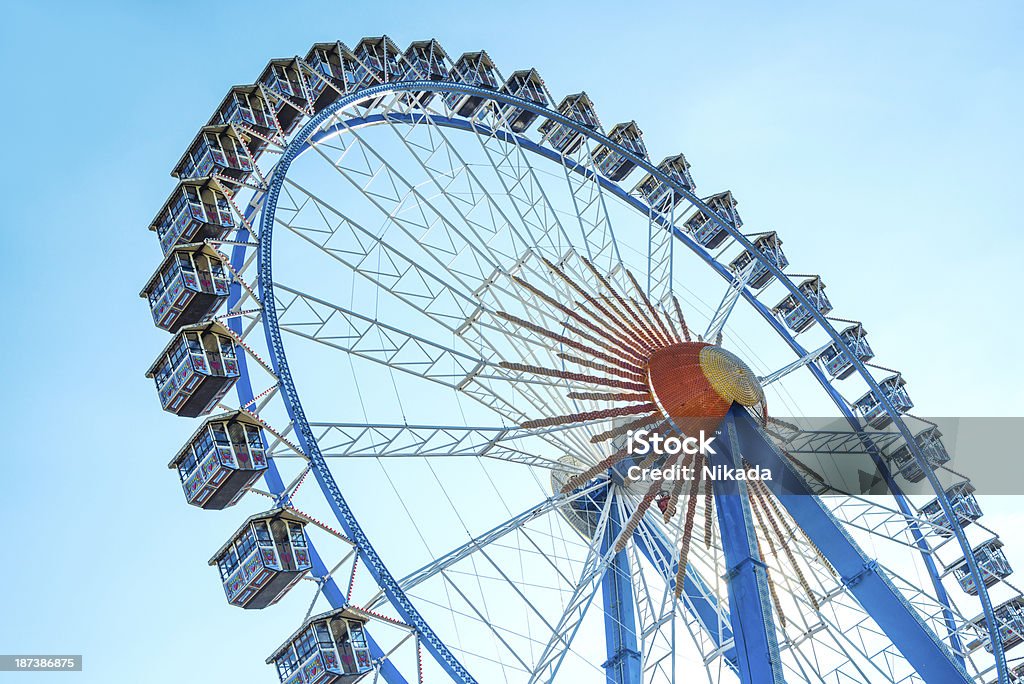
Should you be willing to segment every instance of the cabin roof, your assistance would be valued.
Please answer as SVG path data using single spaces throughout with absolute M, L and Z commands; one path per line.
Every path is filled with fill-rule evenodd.
M 364 623 L 371 619 L 372 615 L 366 611 L 354 606 L 346 606 L 341 608 L 336 609 L 312 616 L 306 619 L 265 661 L 268 665 L 272 663 L 283 654 L 286 649 L 298 638 L 300 634 L 312 624 L 319 621 L 337 617 L 343 617 L 358 620 Z
M 241 92 L 250 95 L 254 93 L 262 97 L 262 93 L 259 84 L 239 84 L 231 87 L 216 108 L 207 125 L 210 126 L 221 125 L 216 123 L 216 118 L 220 112 L 229 102 L 235 93 Z
M 156 227 L 160 219 L 180 189 L 185 186 L 191 186 L 204 188 L 208 185 L 215 190 L 220 191 L 219 183 L 211 176 L 200 178 L 194 178 L 180 179 L 168 197 L 150 223 L 149 228 L 152 231 L 156 231 Z
M 997 550 L 1003 547 L 1004 543 L 998 538 L 992 538 L 973 547 L 972 552 L 975 554 L 983 549 L 989 548 L 993 550 Z M 959 567 L 961 567 L 967 563 L 966 558 L 962 558 L 946 567 L 948 571 L 952 571 Z
M 972 483 L 968 481 L 962 481 L 948 487 L 945 491 L 947 497 L 957 495 L 962 490 L 969 494 L 973 493 L 976 489 Z M 920 507 L 923 509 L 938 505 L 937 497 L 930 500 Z
M 864 329 L 863 324 L 859 322 L 856 322 L 841 331 L 841 335 L 851 332 L 857 331 L 859 329 L 862 335 L 866 335 L 867 331 Z
M 265 519 L 282 519 L 306 524 L 306 519 L 300 516 L 289 508 L 283 506 L 249 516 L 228 539 L 214 554 L 209 561 L 209 565 L 215 565 L 226 552 L 229 547 L 243 532 L 252 522 Z
M 328 51 L 337 49 L 340 55 L 352 57 L 352 51 L 343 43 L 339 41 L 332 42 L 322 42 L 314 43 L 307 52 L 306 57 L 307 62 L 315 50 L 320 49 L 326 50 Z
M 894 382 L 900 386 L 906 385 L 906 381 L 902 377 L 901 372 L 896 372 L 892 374 L 881 380 L 878 384 L 881 385 Z
M 512 73 L 506 80 L 506 84 L 510 81 L 518 76 L 522 77 L 528 80 L 534 81 L 544 87 L 544 82 L 536 68 L 530 67 L 532 68 L 518 70 Z
M 185 151 L 174 166 L 172 172 L 172 176 L 182 166 L 195 145 L 196 145 L 205 133 L 214 133 L 218 135 L 227 133 L 233 135 L 241 141 L 241 137 L 236 133 L 233 125 L 229 124 L 209 124 L 200 128 L 190 143 L 186 146 Z
M 762 242 L 771 240 L 780 245 L 784 243 L 778 236 L 777 231 L 765 231 L 754 236 L 754 243 Z
M 163 269 L 175 256 L 179 252 L 187 252 L 195 254 L 200 252 L 224 262 L 225 260 L 223 256 L 219 251 L 204 243 L 191 243 L 174 247 L 164 258 L 147 281 L 143 289 L 140 293 L 140 297 L 146 298 L 158 276 Z
M 731 202 L 733 206 L 738 205 L 738 201 L 732 196 L 731 190 L 725 190 L 725 191 L 713 194 L 703 198 L 704 203 L 709 203 L 717 199 L 725 199 Z
M 680 153 L 681 154 L 666 156 L 657 166 L 658 169 L 663 171 L 665 166 L 681 158 L 685 168 L 689 168 L 690 164 L 685 159 L 684 155 Z M 647 182 L 653 177 L 653 173 L 647 172 L 640 180 L 634 188 L 634 190 Z
M 163 359 L 170 350 L 186 332 L 213 332 L 230 337 L 230 332 L 224 325 L 217 321 L 208 321 L 194 325 L 182 327 L 161 351 L 146 373 L 146 377 L 150 378 L 154 377 L 158 366 L 162 363 Z
M 422 47 L 430 47 L 444 59 L 448 59 L 448 55 L 437 39 L 432 38 L 428 40 L 415 41 L 410 44 L 405 53 L 407 55 L 415 49 Z
M 627 130 L 634 129 L 639 136 L 643 134 L 635 120 L 615 124 L 609 132 L 608 135 L 610 137 L 614 134 L 626 131 Z
M 184 458 L 192 442 L 207 428 L 210 423 L 231 421 L 236 422 L 240 422 L 260 427 L 263 425 L 253 416 L 247 412 L 242 410 L 224 412 L 208 417 L 191 435 L 168 464 L 168 469 L 175 469 Z
M 658 165 L 659 169 L 663 166 L 671 164 L 677 161 L 682 160 L 684 166 L 689 169 L 690 165 L 685 158 L 684 154 L 680 153 L 675 155 L 671 155 L 664 158 Z
M 397 54 L 401 54 L 401 51 L 395 43 L 386 35 L 383 35 L 375 37 L 363 37 L 357 44 L 355 49 L 357 50 L 365 44 L 374 46 L 379 44 L 383 44 L 388 53 L 393 55 Z
M 496 68 L 495 64 L 486 51 L 482 50 L 480 51 L 472 51 L 463 53 L 456 62 L 460 62 L 464 60 L 479 59 L 483 64 L 484 68 L 491 69 Z
M 1024 596 L 1020 596 L 1018 595 L 1011 598 L 993 607 L 993 611 L 999 611 L 999 610 L 1009 606 L 1013 606 L 1019 608 L 1024 608 Z M 979 625 L 985 623 L 986 619 L 985 614 L 983 613 L 971 620 L 972 624 Z
M 288 57 L 286 58 L 273 58 L 269 60 L 264 68 L 260 73 L 260 75 L 257 81 L 261 81 L 266 74 L 275 66 L 297 66 L 295 64 L 297 57 Z
M 581 91 L 581 92 L 564 96 L 558 106 L 559 110 L 566 103 L 579 101 L 590 107 L 593 111 L 595 108 L 594 104 L 585 91 Z M 596 112 L 594 112 L 596 116 Z
M 824 289 L 825 286 L 821 279 L 820 275 L 815 275 L 807 278 L 801 282 L 797 289 L 802 288 L 807 285 L 811 285 L 817 283 L 819 289 Z

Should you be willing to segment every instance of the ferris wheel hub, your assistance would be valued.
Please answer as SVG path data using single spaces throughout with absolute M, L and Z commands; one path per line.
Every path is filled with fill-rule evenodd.
M 702 342 L 682 342 L 656 349 L 650 356 L 646 367 L 651 396 L 663 415 L 675 421 L 682 420 L 687 427 L 714 429 L 734 403 L 757 409 L 760 414 L 764 412 L 765 396 L 757 377 L 743 361 L 734 354 L 718 346 Z M 715 423 L 706 426 L 705 421 Z

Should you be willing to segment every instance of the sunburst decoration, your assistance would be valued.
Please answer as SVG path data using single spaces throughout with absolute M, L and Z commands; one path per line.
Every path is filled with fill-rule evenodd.
M 635 430 L 646 429 L 663 437 L 713 434 L 734 403 L 745 407 L 764 424 L 769 421 L 764 393 L 755 376 L 741 359 L 721 347 L 721 333 L 712 345 L 699 336 L 694 340 L 677 297 L 670 297 L 674 315 L 655 306 L 628 269 L 624 269 L 630 291 L 620 291 L 588 258 L 576 255 L 600 287 L 584 284 L 567 273 L 565 268 L 542 257 L 544 266 L 557 282 L 565 284 L 571 301 L 563 301 L 517 275 L 510 276 L 520 289 L 547 305 L 561 321 L 560 333 L 505 311 L 494 312 L 498 319 L 560 345 L 563 351 L 556 353 L 564 368 L 552 368 L 507 361 L 499 364 L 508 370 L 572 382 L 576 387 L 566 395 L 571 400 L 595 402 L 603 407 L 563 415 L 542 417 L 521 423 L 523 428 L 553 427 L 620 419 L 619 424 L 592 435 L 592 444 L 609 444 Z M 666 524 L 679 513 L 683 523 L 674 593 L 681 595 L 700 499 L 701 479 L 677 479 L 665 490 L 665 480 L 653 480 L 616 540 L 615 551 L 621 551 L 655 502 Z M 758 550 L 764 560 L 761 539 L 767 542 L 770 555 L 787 559 L 812 608 L 820 607 L 790 545 L 800 531 L 783 512 L 764 483 L 750 481 L 746 491 L 758 532 Z M 562 492 L 572 491 L 630 458 L 627 447 L 615 445 L 609 455 L 564 482 Z M 665 456 L 651 454 L 640 463 L 640 469 L 690 467 L 702 473 L 705 456 L 682 454 Z M 714 539 L 713 486 L 703 487 L 704 546 L 709 549 Z M 769 591 L 783 627 L 787 622 L 770 572 Z M 835 572 L 805 535 L 800 535 L 831 574 Z M 595 387 L 593 391 L 578 389 L 578 383 Z M 685 507 L 680 514 L 679 503 L 685 496 Z

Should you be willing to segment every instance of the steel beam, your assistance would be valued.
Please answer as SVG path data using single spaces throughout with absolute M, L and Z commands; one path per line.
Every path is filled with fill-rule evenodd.
M 769 595 L 767 568 L 761 558 L 744 480 L 721 479 L 713 482 L 718 520 L 726 564 L 726 576 L 732 625 L 740 679 L 745 684 L 780 684 L 784 683 L 782 663 Z M 745 452 L 740 443 L 733 408 L 720 429 L 722 439 L 716 443 L 717 453 L 705 454 L 712 466 L 741 469 L 741 455 Z
M 966 683 L 972 681 L 946 644 L 930 629 L 873 559 L 868 558 L 847 533 L 820 498 L 816 497 L 746 410 L 734 406 L 726 420 L 736 433 L 740 453 L 750 464 L 768 469 L 773 478 L 769 485 L 784 508 L 833 566 L 848 589 L 921 677 L 927 682 Z M 725 536 L 726 521 L 720 519 Z

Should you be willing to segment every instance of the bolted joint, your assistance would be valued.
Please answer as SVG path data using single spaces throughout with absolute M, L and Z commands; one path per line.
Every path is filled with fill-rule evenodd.
M 754 566 L 755 570 L 759 568 L 767 572 L 767 565 L 763 562 L 757 559 L 747 557 L 726 571 L 726 573 L 722 576 L 725 581 L 729 582 L 738 576 L 747 564 Z
M 861 582 L 867 575 L 876 573 L 878 570 L 878 563 L 873 559 L 866 562 L 861 570 L 849 578 L 845 577 L 842 579 L 844 586 L 852 588 Z

